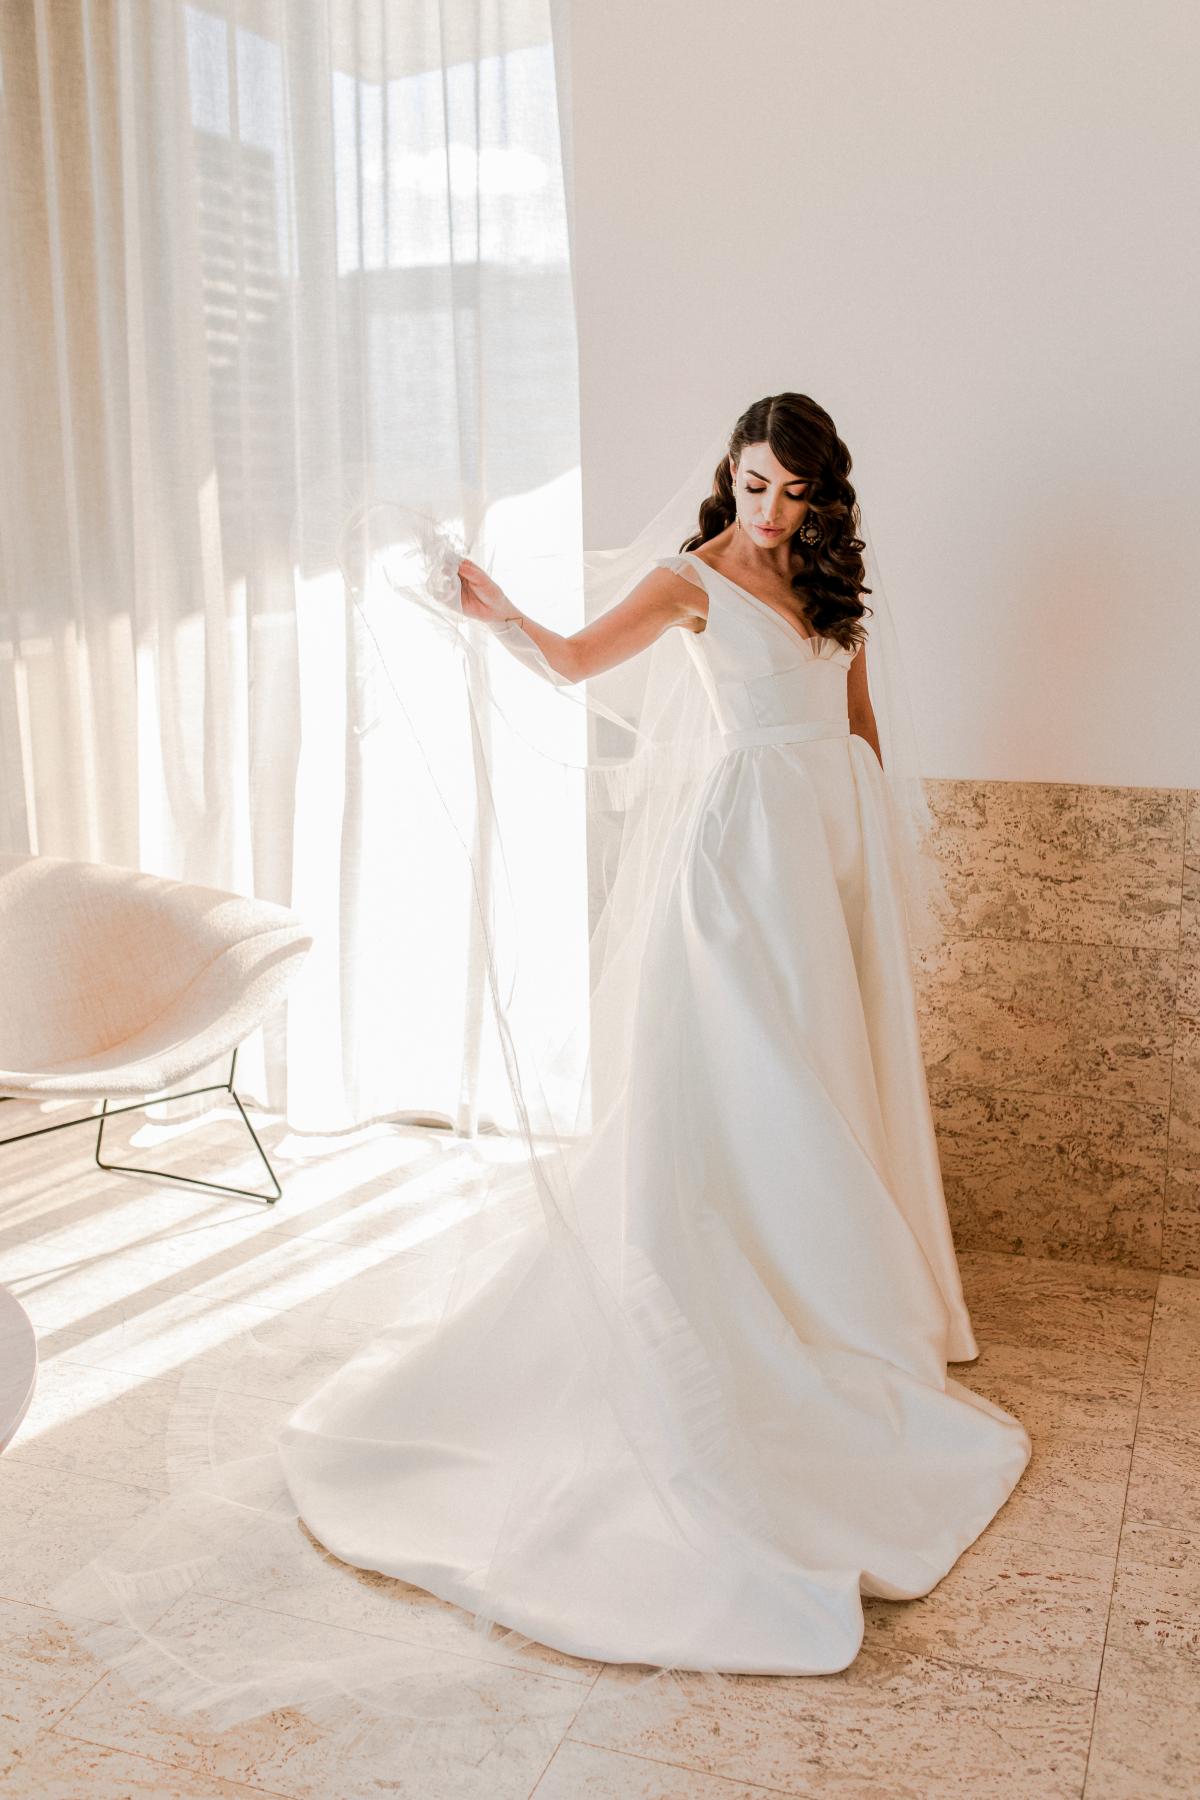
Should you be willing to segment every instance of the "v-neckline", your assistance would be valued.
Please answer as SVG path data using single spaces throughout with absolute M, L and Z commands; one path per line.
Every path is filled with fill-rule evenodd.
M 780 611 L 769 603 L 734 581 L 712 565 L 699 557 L 694 551 L 683 552 L 724 581 L 738 593 L 749 599 L 776 619 L 782 629 L 803 643 L 824 642 L 823 634 L 815 633 L 803 633 L 794 625 L 790 624 Z

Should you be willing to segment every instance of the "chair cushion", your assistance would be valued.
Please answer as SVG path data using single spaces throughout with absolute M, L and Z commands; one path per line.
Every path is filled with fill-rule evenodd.
M 124 1095 L 153 1092 L 178 1083 L 243 1040 L 273 1008 L 312 944 L 299 916 L 276 904 L 107 865 L 70 862 L 62 859 L 3 857 L 0 868 L 0 1091 L 25 1094 Z

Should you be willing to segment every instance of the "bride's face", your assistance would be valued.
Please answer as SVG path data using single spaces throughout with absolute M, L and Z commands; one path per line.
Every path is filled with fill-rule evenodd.
M 783 466 L 776 458 L 766 442 L 744 446 L 738 466 L 730 465 L 738 516 L 753 541 L 764 546 L 785 542 L 799 528 L 808 509 L 806 500 L 807 482 Z

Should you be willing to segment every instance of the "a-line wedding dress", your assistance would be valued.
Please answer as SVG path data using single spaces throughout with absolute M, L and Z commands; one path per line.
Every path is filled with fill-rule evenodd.
M 800 1674 L 839 1670 L 855 1658 L 864 1633 L 860 1594 L 904 1598 L 927 1594 L 992 1518 L 1024 1471 L 1032 1446 L 1021 1422 L 947 1375 L 945 1364 L 977 1356 L 947 1218 L 926 1082 L 886 781 L 873 748 L 849 729 L 846 680 L 854 652 L 801 628 L 692 552 L 659 560 L 707 593 L 706 628 L 684 634 L 721 743 L 652 884 L 618 1094 L 570 1172 L 574 1235 L 617 1290 L 626 1337 L 588 1329 L 541 1217 L 505 1237 L 486 1276 L 437 1333 L 385 1336 L 330 1377 L 286 1422 L 278 1444 L 287 1482 L 306 1527 L 341 1560 L 406 1580 L 549 1645 L 584 1657 L 690 1668 Z
M 509 1704 L 486 1684 L 541 1647 L 627 1666 L 624 1695 L 665 1673 L 810 1675 L 844 1669 L 862 1646 L 864 1594 L 899 1599 L 929 1592 L 1005 1503 L 1032 1454 L 1023 1424 L 946 1373 L 977 1354 L 945 1206 L 917 1021 L 910 940 L 919 910 L 911 825 L 925 805 L 885 599 L 869 548 L 871 687 L 885 758 L 849 729 L 847 676 L 855 652 L 801 627 L 693 552 L 660 554 L 694 532 L 695 501 L 724 447 L 723 434 L 632 546 L 591 556 L 592 599 L 615 601 L 652 565 L 668 567 L 708 597 L 703 630 L 676 629 L 587 689 L 592 738 L 576 771 L 586 790 L 590 901 L 583 1065 L 537 1037 L 545 996 L 537 946 L 510 957 L 489 900 L 518 845 L 494 780 L 504 733 L 522 744 L 552 671 L 521 627 L 464 629 L 449 539 L 416 536 L 405 611 L 389 595 L 380 619 L 427 617 L 433 635 L 393 661 L 395 713 L 419 752 L 403 778 L 426 782 L 445 815 L 488 954 L 482 996 L 515 1106 L 511 1164 L 455 1149 L 480 1178 L 456 1230 L 441 1231 L 455 1196 L 434 1203 L 412 1251 L 384 1258 L 382 1326 L 334 1372 L 340 1292 L 267 1315 L 231 1361 L 227 1390 L 207 1366 L 180 1381 L 169 1426 L 170 1497 L 50 1595 L 93 1651 L 149 1699 L 222 1727 L 288 1705 L 345 1728 L 348 1702 L 390 1758 L 398 1720 L 491 1792 L 488 1753 L 503 1755 Z M 550 1678 L 520 1690 L 555 1743 L 579 1701 L 574 1682 Z M 435 734 L 454 683 L 467 700 L 469 780 Z M 509 888 L 526 907 L 559 843 L 534 836 L 534 869 Z M 434 666 L 438 637 L 469 657 L 444 687 Z M 246 1399 L 272 1407 L 271 1429 L 246 1442 Z M 633 756 L 600 757 L 632 718 Z M 398 510 L 374 522 L 378 541 L 402 536 Z M 514 702 L 497 664 L 537 691 Z

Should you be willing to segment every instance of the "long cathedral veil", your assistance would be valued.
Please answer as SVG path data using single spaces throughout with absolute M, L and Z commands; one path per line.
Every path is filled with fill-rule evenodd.
M 744 1667 L 738 1623 L 755 1612 L 756 1592 L 725 1587 L 712 1545 L 746 1546 L 777 1604 L 798 1574 L 776 1546 L 760 1477 L 764 1424 L 739 1405 L 709 1306 L 709 1257 L 728 1227 L 714 1215 L 662 1248 L 647 1221 L 630 1222 L 619 1187 L 624 1126 L 642 1102 L 629 1052 L 656 909 L 685 851 L 701 790 L 723 747 L 688 632 L 671 628 L 641 655 L 583 684 L 563 681 L 519 625 L 495 629 L 462 614 L 456 565 L 468 550 L 536 618 L 521 581 L 538 560 L 484 530 L 475 542 L 376 483 L 329 506 L 348 615 L 372 673 L 363 709 L 409 752 L 403 766 L 459 857 L 479 959 L 480 1038 L 502 1072 L 509 1106 L 489 1144 L 465 1137 L 451 1225 L 390 1263 L 365 1356 L 393 1376 L 439 1369 L 449 1415 L 413 1419 L 413 1433 L 454 1438 L 453 1397 L 490 1381 L 489 1345 L 550 1320 L 569 1352 L 547 1369 L 530 1349 L 528 1386 L 493 1398 L 527 1427 L 496 1443 L 477 1500 L 489 1541 L 470 1578 L 421 1565 L 408 1583 L 337 1560 L 307 1531 L 280 1458 L 281 1433 L 297 1430 L 345 1351 L 346 1306 L 303 1299 L 263 1320 L 225 1376 L 209 1367 L 180 1381 L 169 1422 L 169 1495 L 50 1595 L 90 1650 L 139 1694 L 217 1731 L 281 1708 L 297 1708 L 361 1759 L 394 1757 L 398 1730 L 414 1755 L 493 1796 L 515 1704 L 550 1749 L 568 1726 L 595 1672 L 586 1660 L 625 1664 L 606 1701 L 612 1707 L 703 1703 L 705 1688 Z M 729 1649 L 714 1669 L 687 1660 L 688 1618 L 643 1644 L 622 1642 L 619 1619 L 580 1620 L 577 1653 L 543 1642 L 529 1574 L 547 1566 L 563 1496 L 587 1494 L 590 1471 L 616 1446 L 629 1460 L 668 1557 L 695 1560 L 695 1607 Z M 545 1024 L 536 944 L 522 922 L 532 903 L 520 885 L 511 793 L 498 769 L 548 765 L 587 832 L 587 1001 L 567 1027 Z M 937 935 L 943 902 L 899 644 L 868 532 L 861 523 L 869 591 L 868 670 L 914 947 Z M 609 609 L 691 536 L 729 436 L 715 431 L 671 496 L 627 546 L 584 552 L 576 596 L 589 619 Z M 428 709 L 434 669 L 451 672 L 461 708 L 452 749 Z M 691 1153 L 685 1127 L 668 1111 L 647 1123 L 677 1164 Z M 245 1396 L 259 1395 L 269 1424 L 246 1443 Z M 811 1606 L 814 1572 L 803 1570 L 795 1605 Z

